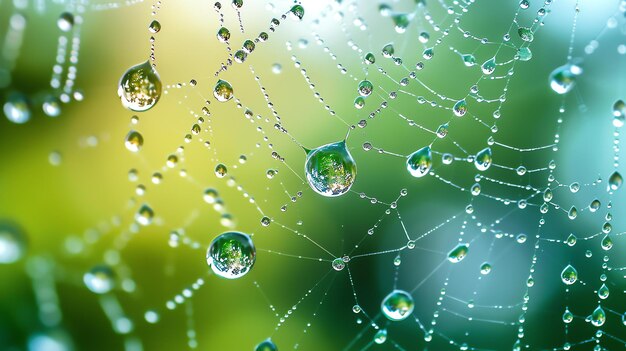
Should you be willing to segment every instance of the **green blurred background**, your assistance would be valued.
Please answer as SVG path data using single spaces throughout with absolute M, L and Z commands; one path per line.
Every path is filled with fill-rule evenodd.
M 252 350 L 257 343 L 271 336 L 281 350 L 296 348 L 305 350 L 380 349 L 433 350 L 456 349 L 465 342 L 478 349 L 510 350 L 518 336 L 519 317 L 533 253 L 538 257 L 522 341 L 532 350 L 548 349 L 591 338 L 596 330 L 582 320 L 596 307 L 603 255 L 598 238 L 571 247 L 543 242 L 535 253 L 535 235 L 563 240 L 572 232 L 581 237 L 600 231 L 607 208 L 595 214 L 584 212 L 574 221 L 555 208 L 545 215 L 547 224 L 538 230 L 540 214 L 536 205 L 523 210 L 455 189 L 432 176 L 413 179 L 406 170 L 403 159 L 361 149 L 364 142 L 404 156 L 430 143 L 434 136 L 409 126 L 399 113 L 432 130 L 451 119 L 451 111 L 417 103 L 415 97 L 403 94 L 391 102 L 387 93 L 399 89 L 433 99 L 415 80 L 401 89 L 396 82 L 413 70 L 425 46 L 418 41 L 419 32 L 430 32 L 430 45 L 442 35 L 424 20 L 425 12 L 444 27 L 454 19 L 439 2 L 427 1 L 405 33 L 397 34 L 391 18 L 380 15 L 378 1 L 334 2 L 306 0 L 304 22 L 279 19 L 293 4 L 287 1 L 246 1 L 241 13 L 245 34 L 239 33 L 237 15 L 228 2 L 223 4 L 225 24 L 231 31 L 232 48 L 266 30 L 274 16 L 282 22 L 266 43 L 260 43 L 244 64 L 234 64 L 219 76 L 232 84 L 237 98 L 259 118 L 252 124 L 233 100 L 220 105 L 212 96 L 215 72 L 228 57 L 225 45 L 215 40 L 219 20 L 211 2 L 164 1 L 156 17 L 164 28 L 156 36 L 157 69 L 167 89 L 160 102 L 131 125 L 132 112 L 123 108 L 116 94 L 118 80 L 127 68 L 148 58 L 151 2 L 96 12 L 85 2 L 76 85 L 84 92 L 85 101 L 63 104 L 61 116 L 52 119 L 41 112 L 40 97 L 47 94 L 59 32 L 56 22 L 69 3 L 47 1 L 42 12 L 33 4 L 20 11 L 15 1 L 0 2 L 0 38 L 5 38 L 10 16 L 21 12 L 27 20 L 24 42 L 3 99 L 14 90 L 31 97 L 33 116 L 23 126 L 1 119 L 0 215 L 22 227 L 28 242 L 27 255 L 15 264 L 0 266 L 0 350 L 23 350 L 38 332 L 64 338 L 70 350 L 102 350 L 176 350 L 187 349 L 188 321 L 193 320 L 200 350 Z M 584 71 L 571 94 L 561 97 L 549 89 L 549 72 L 566 62 L 575 2 L 557 1 L 534 36 L 532 61 L 516 63 L 495 140 L 525 149 L 554 143 L 554 133 L 560 134 L 559 150 L 522 153 L 494 147 L 494 163 L 511 167 L 542 168 L 555 159 L 557 179 L 563 184 L 592 182 L 612 172 L 611 104 L 625 95 L 626 59 L 616 49 L 624 40 L 624 14 L 617 11 L 619 1 L 581 2 L 573 55 L 582 58 Z M 398 200 L 398 210 L 409 234 L 414 238 L 456 215 L 455 219 L 418 242 L 418 249 L 402 252 L 396 287 L 415 291 L 416 315 L 429 330 L 434 311 L 439 310 L 433 340 L 428 344 L 415 320 L 389 324 L 380 318 L 379 304 L 394 287 L 396 252 L 356 258 L 348 264 L 361 308 L 388 331 L 389 343 L 371 345 L 375 331 L 364 314 L 353 314 L 354 297 L 348 270 L 332 271 L 329 254 L 277 223 L 303 232 L 337 257 L 390 250 L 406 245 L 405 233 L 395 211 L 385 215 L 386 206 L 358 197 L 361 192 L 389 204 L 405 187 L 409 195 Z M 324 109 L 326 103 L 351 126 L 366 118 L 367 128 L 352 130 L 347 143 L 359 169 L 353 192 L 338 198 L 321 198 L 289 170 L 303 178 L 304 151 L 273 127 L 273 117 L 255 80 L 256 74 L 290 134 L 305 147 L 312 148 L 343 139 L 348 128 Z M 480 64 L 494 55 L 497 46 L 478 44 L 453 28 L 417 77 L 428 86 L 448 97 L 464 96 L 481 75 L 478 65 L 467 69 L 449 47 L 474 54 Z M 234 229 L 252 234 L 259 254 L 253 271 L 242 279 L 227 281 L 208 274 L 204 250 L 215 236 L 229 229 L 220 222 L 223 212 L 234 217 Z M 484 0 L 471 4 L 460 25 L 474 35 L 500 43 L 520 5 L 515 1 Z M 88 291 L 81 280 L 85 271 L 106 261 L 119 277 L 113 295 L 135 327 L 127 336 L 115 332 L 101 305 L 104 298 Z M 451 121 L 449 137 L 436 143 L 432 150 L 457 153 L 453 140 L 473 154 L 486 147 L 491 130 L 468 116 Z M 555 203 L 584 209 L 596 196 L 605 204 L 609 201 L 604 182 L 572 194 L 564 187 L 555 192 Z M 473 185 L 476 171 L 471 163 L 457 162 L 445 167 L 436 154 L 433 171 L 464 188 Z M 42 306 L 35 292 L 52 281 L 63 321 L 46 325 L 40 317 Z M 493 167 L 484 175 L 506 182 L 545 188 L 547 172 L 520 175 Z M 623 314 L 626 309 L 623 273 L 611 272 L 609 307 Z M 525 190 L 483 182 L 483 193 L 514 200 L 530 194 Z M 454 266 L 444 259 L 459 240 L 460 231 L 471 244 L 470 255 Z M 170 312 L 165 305 L 200 277 L 206 282 L 188 301 Z M 578 267 L 581 280 L 567 295 L 558 275 L 568 262 Z M 358 82 L 366 77 L 376 86 L 363 109 L 354 109 Z M 141 132 L 146 142 L 136 155 L 124 149 L 124 137 L 131 128 Z M 154 224 L 137 229 L 133 215 L 144 202 L 154 208 Z M 469 101 L 469 111 L 491 127 L 494 105 Z M 186 144 L 184 140 L 205 104 L 211 111 L 201 133 Z M 623 227 L 624 196 L 619 192 L 612 198 L 614 231 Z M 619 315 L 609 314 L 603 330 L 623 340 L 626 332 Z M 217 188 L 226 208 L 220 213 L 202 200 L 203 190 Z M 509 309 L 471 308 L 450 298 L 436 306 L 445 282 L 446 295 L 481 305 L 517 305 Z M 200 249 L 167 244 L 174 229 L 201 245 Z M 615 236 L 610 266 L 625 266 L 623 240 Z M 505 81 L 482 81 L 482 94 L 498 98 Z M 390 41 L 405 64 L 398 67 L 379 53 Z M 530 26 L 541 3 L 531 1 L 531 8 L 520 12 L 519 25 Z M 374 52 L 378 64 L 392 79 L 361 63 L 365 52 Z M 566 337 L 561 316 L 567 304 L 577 317 Z M 249 194 L 275 223 L 262 228 L 259 213 L 243 194 Z M 396 12 L 413 12 L 415 1 L 387 2 Z M 219 162 L 228 166 L 228 176 L 219 180 L 212 171 Z M 143 320 L 146 310 L 157 310 L 161 319 L 154 325 Z M 601 344 L 608 349 L 624 348 L 618 341 L 605 336 Z M 486 260 L 494 266 L 492 274 L 482 277 L 478 268 Z M 585 55 L 585 46 L 600 34 L 598 50 Z M 169 154 L 178 154 L 180 163 L 171 169 L 164 165 Z M 390 105 L 372 119 L 367 118 L 385 99 Z M 276 332 L 278 321 L 295 304 L 297 308 Z M 52 151 L 63 157 L 58 167 L 49 162 Z M 151 184 L 154 171 L 164 174 L 161 184 Z M 312 91 L 299 70 L 305 69 L 315 87 Z M 136 183 L 127 179 L 130 168 L 139 171 Z M 320 261 L 284 256 L 273 252 L 325 259 Z M 144 197 L 134 193 L 138 183 L 147 187 Z M 471 200 L 476 211 L 466 216 L 464 208 Z M 271 157 L 273 149 L 285 158 L 285 164 Z M 521 232 L 529 237 L 522 245 L 514 239 Z M 267 169 L 278 169 L 275 179 L 265 177 Z M 509 66 L 497 66 L 496 75 L 504 75 Z M 368 27 L 361 31 L 354 21 L 360 18 Z M 618 27 L 605 28 L 611 15 Z M 514 25 L 512 43 L 520 44 Z M 557 133 L 557 118 L 565 119 Z M 322 105 L 313 92 L 321 93 Z

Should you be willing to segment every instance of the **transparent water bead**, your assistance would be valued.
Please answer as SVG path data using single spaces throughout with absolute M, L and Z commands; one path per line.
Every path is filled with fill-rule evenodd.
M 141 112 L 149 110 L 157 103 L 161 96 L 162 88 L 162 84 L 159 76 L 155 68 L 151 65 L 149 60 L 128 69 L 121 77 L 118 87 L 118 94 L 124 107 L 134 111 Z
M 448 260 L 453 263 L 457 263 L 463 260 L 466 256 L 468 254 L 469 248 L 468 244 L 458 244 L 454 249 L 449 252 L 448 256 Z
M 356 164 L 347 148 L 345 140 L 339 142 L 328 144 L 312 150 L 308 150 L 305 165 L 305 172 L 308 183 L 315 192 L 321 195 L 329 197 L 334 197 L 342 195 L 349 191 L 354 182 L 357 172 Z
M 0 264 L 11 264 L 21 259 L 25 254 L 27 245 L 26 238 L 21 229 L 16 225 L 9 222 L 0 222 Z
M 394 321 L 400 321 L 405 319 L 410 316 L 414 309 L 414 301 L 412 297 L 408 292 L 401 290 L 396 289 L 387 295 L 383 300 L 381 304 L 381 309 L 383 313 L 389 320 Z
M 126 135 L 125 139 L 125 143 L 124 144 L 126 148 L 127 149 L 132 152 L 138 152 L 141 148 L 143 145 L 143 137 L 139 132 L 132 130 Z
M 89 290 L 97 294 L 104 294 L 110 292 L 114 288 L 115 284 L 115 276 L 113 270 L 109 266 L 103 265 L 98 265 L 93 268 L 83 276 L 84 283 Z
M 418 150 L 413 153 L 407 158 L 406 164 L 408 172 L 414 177 L 421 177 L 425 176 L 429 172 L 432 167 L 432 152 L 430 147 L 426 146 Z
M 20 93 L 14 92 L 9 94 L 3 106 L 3 111 L 8 120 L 12 122 L 17 124 L 21 124 L 25 123 L 29 121 L 31 116 L 31 112 L 29 102 L 25 95 Z
M 610 191 L 615 191 L 619 189 L 622 186 L 623 182 L 623 178 L 619 172 L 615 171 L 609 176 L 607 190 Z
M 574 87 L 575 83 L 576 77 L 582 73 L 582 69 L 580 66 L 573 64 L 567 64 L 557 68 L 551 72 L 550 77 L 550 86 L 556 93 L 561 94 L 565 94 L 569 92 Z
M 491 149 L 488 147 L 476 154 L 474 161 L 474 165 L 478 170 L 483 171 L 487 170 L 491 166 L 492 162 L 492 153 Z
M 256 254 L 256 249 L 250 237 L 246 233 L 234 232 L 226 232 L 216 237 L 211 243 L 207 251 L 206 261 L 216 275 L 228 279 L 236 279 L 241 277 L 248 273 L 252 268 L 255 262 Z
M 578 272 L 577 271 L 572 265 L 568 264 L 563 270 L 561 273 L 561 279 L 565 285 L 570 285 L 574 284 L 577 280 L 578 276 Z
M 600 305 L 593 311 L 593 312 L 591 316 L 591 322 L 593 326 L 599 327 L 603 325 L 605 323 L 606 319 L 606 314 L 605 312 Z
M 255 351 L 278 351 L 278 348 L 270 338 L 267 339 L 260 343 L 255 347 Z
M 223 102 L 229 101 L 233 97 L 234 93 L 233 88 L 230 83 L 224 80 L 218 80 L 213 90 L 214 97 L 218 100 L 218 101 Z

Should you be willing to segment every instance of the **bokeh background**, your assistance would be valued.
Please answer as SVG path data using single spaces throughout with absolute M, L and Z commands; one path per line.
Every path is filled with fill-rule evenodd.
M 361 349 L 455 350 L 464 342 L 477 349 L 510 350 L 518 337 L 518 324 L 525 327 L 523 342 L 531 350 L 561 348 L 564 343 L 592 339 L 597 330 L 583 320 L 597 305 L 603 252 L 599 237 L 570 246 L 543 241 L 535 252 L 535 236 L 564 240 L 571 232 L 582 238 L 600 231 L 607 210 L 617 234 L 623 226 L 624 196 L 619 191 L 609 200 L 604 184 L 585 186 L 574 195 L 565 186 L 554 193 L 557 204 L 584 208 L 596 197 L 605 205 L 598 213 L 583 212 L 574 222 L 556 208 L 544 216 L 547 224 L 539 228 L 538 205 L 522 210 L 482 197 L 475 198 L 433 177 L 411 178 L 402 159 L 361 149 L 364 142 L 405 156 L 431 142 L 434 136 L 409 126 L 401 114 L 432 130 L 450 119 L 451 111 L 417 103 L 416 97 L 402 94 L 372 120 L 367 118 L 398 84 L 362 62 L 363 52 L 374 52 L 379 66 L 398 82 L 421 60 L 422 51 L 442 35 L 423 19 L 426 12 L 438 23 L 449 25 L 454 17 L 446 13 L 447 2 L 426 1 L 404 34 L 396 33 L 391 17 L 382 16 L 377 1 L 302 1 L 306 14 L 302 22 L 279 18 L 293 3 L 286 1 L 244 1 L 241 16 L 245 34 L 239 33 L 237 14 L 228 2 L 223 4 L 225 26 L 231 29 L 233 47 L 267 29 L 272 18 L 281 19 L 280 27 L 242 64 L 234 64 L 219 76 L 233 84 L 236 98 L 262 118 L 251 124 L 234 100 L 220 105 L 211 95 L 216 71 L 228 56 L 225 45 L 214 38 L 220 22 L 212 4 L 193 1 L 162 1 L 157 17 L 163 28 L 156 36 L 156 64 L 166 92 L 151 111 L 136 114 L 123 108 L 116 93 L 119 77 L 131 66 L 146 60 L 150 52 L 151 1 L 96 12 L 91 2 L 38 1 L 28 2 L 1 0 L 0 5 L 0 39 L 5 48 L 12 15 L 22 14 L 27 21 L 18 60 L 1 90 L 3 103 L 15 90 L 27 95 L 31 103 L 32 119 L 23 125 L 0 119 L 0 218 L 21 228 L 27 243 L 26 255 L 17 263 L 0 265 L 0 350 L 180 350 L 188 348 L 190 320 L 201 350 L 251 350 L 270 335 L 280 349 L 326 350 Z M 573 49 L 584 70 L 571 94 L 559 96 L 549 88 L 549 72 L 566 62 L 576 5 L 573 0 L 553 3 L 531 46 L 533 59 L 516 63 L 494 138 L 503 143 L 528 148 L 552 144 L 559 133 L 558 149 L 521 153 L 494 147 L 494 163 L 514 167 L 541 168 L 556 160 L 555 176 L 563 184 L 589 184 L 612 173 L 612 104 L 626 95 L 626 59 L 618 47 L 624 43 L 625 23 L 618 1 L 581 1 Z M 257 74 L 289 133 L 309 149 L 345 138 L 347 127 L 323 108 L 326 103 L 351 126 L 366 118 L 368 126 L 351 131 L 347 144 L 359 167 L 353 193 L 337 198 L 321 198 L 295 175 L 303 177 L 304 151 L 284 134 L 274 130 L 272 115 L 255 79 Z M 480 64 L 494 55 L 495 45 L 480 45 L 453 29 L 418 76 L 430 88 L 447 96 L 463 96 L 482 75 L 478 66 L 467 68 L 450 46 L 462 52 L 473 52 Z M 47 117 L 40 108 L 44 97 L 58 93 L 49 87 L 60 31 L 56 24 L 61 13 L 84 6 L 76 84 L 85 100 L 62 104 L 59 117 Z M 242 279 L 228 281 L 209 274 L 204 251 L 215 236 L 232 228 L 253 235 L 258 257 L 254 269 Z M 520 43 L 513 20 L 519 3 L 488 0 L 474 2 L 462 17 L 462 28 L 498 43 L 512 25 L 512 42 Z M 379 315 L 380 300 L 395 287 L 411 291 L 417 285 L 415 314 L 429 330 L 434 311 L 440 311 L 430 343 L 415 321 L 388 324 Z M 395 252 L 358 258 L 349 263 L 349 271 L 333 272 L 327 253 L 278 223 L 308 235 L 337 257 L 396 249 L 406 244 L 403 226 L 414 238 L 456 215 L 455 219 L 418 242 L 415 250 L 403 252 L 400 268 L 394 268 Z M 451 122 L 449 136 L 433 150 L 456 153 L 453 140 L 473 154 L 487 146 L 490 129 L 468 117 Z M 93 266 L 106 263 L 116 272 L 116 289 L 103 297 L 85 289 L 82 277 Z M 462 161 L 445 167 L 436 156 L 433 171 L 466 189 L 474 183 L 475 167 Z M 493 167 L 485 175 L 505 182 L 546 187 L 547 171 L 523 175 Z M 610 299 L 606 303 L 621 314 L 626 310 L 623 273 L 609 272 Z M 361 307 L 388 333 L 389 341 L 381 345 L 371 343 L 376 331 L 367 317 L 352 312 L 354 300 L 351 278 Z M 134 327 L 129 333 L 120 333 L 106 315 L 115 300 Z M 511 200 L 530 194 L 517 188 L 483 182 L 483 192 Z M 454 266 L 444 259 L 459 240 L 460 231 L 471 244 L 469 257 Z M 581 281 L 566 293 L 558 275 L 569 262 L 578 268 Z M 363 109 L 354 108 L 358 82 L 366 77 L 376 86 Z M 538 258 L 525 322 L 519 320 L 533 254 Z M 359 198 L 359 192 L 389 204 L 405 187 L 409 195 L 397 201 L 402 224 L 395 212 L 385 215 L 385 206 Z M 156 212 L 153 225 L 140 228 L 133 224 L 136 211 L 145 202 Z M 146 143 L 136 155 L 124 148 L 124 138 L 130 129 L 141 131 Z M 172 311 L 165 305 L 202 277 L 205 285 Z M 491 127 L 494 105 L 470 101 L 469 110 Z M 514 309 L 472 308 L 451 298 L 436 304 L 447 278 L 446 294 L 479 305 L 517 305 Z M 610 313 L 603 330 L 619 339 L 626 336 L 621 317 Z M 186 144 L 184 140 L 205 105 L 211 110 L 201 133 Z M 220 212 L 202 200 L 204 188 L 217 188 L 226 208 Z M 617 236 L 610 254 L 612 267 L 625 266 L 623 239 Z M 397 66 L 380 54 L 381 47 L 392 41 L 405 66 Z M 542 3 L 531 1 L 531 9 L 520 12 L 519 25 L 530 26 Z M 202 247 L 171 246 L 171 232 L 177 230 Z M 481 94 L 502 94 L 503 80 L 481 82 Z M 410 0 L 386 2 L 397 12 L 413 12 L 418 4 Z M 566 304 L 577 317 L 566 335 L 561 317 Z M 261 215 L 243 194 L 249 194 L 275 223 L 263 228 Z M 429 93 L 415 81 L 402 89 L 420 97 Z M 601 344 L 608 349 L 623 349 L 623 343 L 605 335 Z M 159 322 L 151 325 L 143 316 L 148 309 L 158 311 Z M 219 162 L 228 166 L 228 176 L 220 179 L 213 172 Z M 51 306 L 41 302 L 51 286 L 58 301 Z M 171 169 L 164 165 L 169 154 L 179 155 L 180 163 Z M 478 268 L 488 260 L 494 272 L 482 278 Z M 432 35 L 427 46 L 417 40 L 422 30 Z M 277 332 L 278 318 L 297 305 Z M 43 334 L 53 339 L 43 346 L 32 341 Z M 155 170 L 164 176 L 158 186 L 150 181 Z M 303 67 L 316 88 L 310 89 L 300 71 Z M 280 255 L 274 252 L 325 259 L 320 261 Z M 139 180 L 129 181 L 129 169 L 137 169 Z M 284 164 L 270 156 L 273 149 L 286 159 Z M 148 189 L 143 197 L 135 193 L 139 183 Z M 475 219 L 463 210 L 472 201 Z M 279 170 L 272 180 L 265 176 L 267 169 Z M 523 232 L 528 238 L 522 245 L 514 239 Z M 232 217 L 233 224 L 224 226 L 223 213 Z M 599 44 L 591 53 L 586 48 L 593 39 Z M 45 313 L 63 317 L 50 322 Z M 578 346 L 588 351 L 595 342 Z M 373 236 L 366 234 L 376 224 Z

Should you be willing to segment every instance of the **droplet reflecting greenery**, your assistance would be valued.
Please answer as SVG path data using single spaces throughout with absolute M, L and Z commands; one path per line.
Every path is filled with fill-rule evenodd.
M 491 149 L 488 147 L 476 154 L 474 162 L 476 168 L 481 171 L 485 171 L 486 170 L 491 166 L 492 162 L 492 153 Z
M 345 141 L 341 141 L 322 146 L 308 152 L 305 164 L 305 171 L 307 180 L 312 189 L 319 194 L 329 197 L 339 196 L 345 194 L 350 189 L 354 182 L 357 172 L 356 164 L 347 148 Z
M 578 277 L 578 273 L 577 271 L 572 265 L 568 264 L 563 270 L 561 273 L 561 279 L 565 285 L 571 285 L 573 284 L 577 281 Z
M 104 265 L 100 265 L 94 267 L 88 272 L 84 274 L 83 279 L 84 283 L 89 290 L 97 294 L 104 294 L 110 292 L 114 288 L 115 284 L 115 276 L 113 270 L 108 266 Z
M 224 102 L 228 101 L 232 98 L 234 93 L 233 88 L 229 82 L 220 79 L 216 84 L 213 90 L 214 97 L 220 102 Z
M 407 159 L 406 163 L 407 169 L 412 176 L 417 177 L 422 177 L 428 173 L 432 167 L 432 154 L 430 146 L 426 146 L 411 154 Z
M 381 309 L 383 313 L 389 320 L 394 321 L 400 321 L 405 319 L 410 316 L 414 309 L 414 301 L 412 297 L 408 292 L 401 290 L 396 289 L 387 295 L 383 300 L 381 304 Z
M 154 106 L 161 97 L 162 85 L 160 78 L 155 68 L 151 65 L 149 60 L 128 69 L 121 77 L 118 88 L 118 95 L 120 98 L 123 106 L 131 110 L 140 112 L 148 110 Z
M 250 237 L 246 234 L 239 232 L 226 232 L 216 237 L 211 243 L 207 252 L 207 263 L 215 274 L 226 279 L 234 279 L 242 277 L 250 271 L 255 263 L 256 251 L 253 243 Z
M 468 253 L 470 247 L 466 244 L 458 244 L 457 246 L 448 253 L 448 260 L 453 263 L 457 263 L 461 261 L 465 258 Z

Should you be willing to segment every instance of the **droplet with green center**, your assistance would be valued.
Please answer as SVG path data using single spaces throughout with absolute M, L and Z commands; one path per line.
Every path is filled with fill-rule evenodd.
M 148 110 L 154 106 L 161 97 L 162 85 L 160 78 L 155 68 L 151 65 L 149 60 L 128 69 L 121 78 L 118 87 L 118 95 L 120 98 L 123 106 L 133 111 L 143 112 Z
M 346 140 L 329 144 L 310 150 L 305 149 L 307 156 L 305 164 L 305 172 L 308 183 L 314 191 L 321 195 L 329 197 L 334 197 L 342 195 L 349 191 L 354 182 L 357 172 L 356 163 L 352 157 L 346 146 Z
M 386 296 L 383 300 L 381 304 L 381 309 L 383 313 L 389 320 L 394 321 L 400 321 L 405 319 L 410 316 L 414 309 L 414 301 L 412 297 L 408 292 L 401 290 L 396 289 Z
M 207 252 L 207 263 L 215 274 L 226 279 L 236 279 L 241 277 L 248 273 L 252 268 L 255 262 L 256 254 L 256 249 L 250 237 L 246 233 L 234 232 L 226 232 L 216 237 L 211 243 Z

